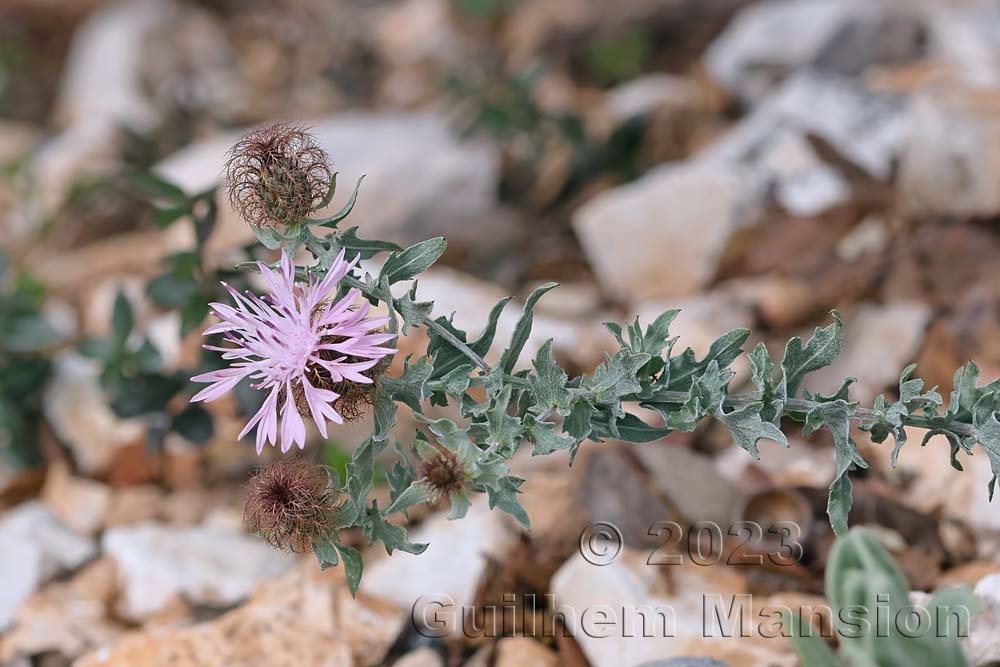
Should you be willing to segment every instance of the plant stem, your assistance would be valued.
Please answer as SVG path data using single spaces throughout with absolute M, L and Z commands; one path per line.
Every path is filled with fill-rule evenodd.
M 477 366 L 485 372 L 491 372 L 491 366 L 479 355 L 451 332 L 434 320 L 432 316 L 421 317 L 421 323 L 428 329 L 433 331 L 469 359 Z M 399 312 L 396 299 L 389 294 L 375 293 L 361 281 L 350 275 L 344 277 L 344 283 L 360 290 L 367 297 L 386 302 L 394 311 Z M 317 260 L 327 251 L 322 239 L 317 238 L 310 233 L 306 237 L 306 246 Z
M 450 331 L 434 320 L 432 316 L 421 317 L 421 323 L 428 329 L 433 331 L 485 372 L 489 372 L 493 369 L 484 359 Z M 389 295 L 374 292 L 361 281 L 349 274 L 344 280 L 349 285 L 358 289 L 367 297 L 382 301 L 389 297 L 389 306 L 398 313 L 397 300 Z M 807 413 L 821 403 L 800 399 L 790 399 L 785 402 L 783 409 L 783 416 L 796 417 Z M 725 408 L 738 409 L 757 401 L 751 395 L 731 395 L 726 397 L 723 404 Z M 657 393 L 657 401 L 682 404 L 690 398 L 686 392 L 674 391 L 666 391 Z M 947 424 L 947 430 L 966 437 L 978 435 L 973 425 L 964 422 L 952 421 Z M 909 415 L 904 418 L 905 425 L 921 428 L 934 428 L 938 427 L 930 418 L 917 415 Z M 874 410 L 856 406 L 850 413 L 850 419 L 862 421 L 874 418 Z M 307 248 L 318 258 L 325 250 L 321 240 L 309 234 L 306 241 Z M 537 420 L 543 421 L 554 415 L 554 409 L 549 409 L 538 415 Z M 505 381 L 526 385 L 526 381 L 505 373 Z M 585 394 L 588 390 L 574 389 L 576 393 Z
M 421 323 L 427 328 L 433 331 L 469 359 L 477 366 L 485 372 L 489 372 L 493 369 L 486 361 L 466 344 L 430 316 L 426 316 L 421 319 Z M 362 282 L 351 276 L 345 276 L 344 281 L 348 284 L 360 290 L 367 297 L 372 297 L 385 302 L 384 295 L 372 293 Z M 397 300 L 392 298 L 390 306 L 398 312 Z
M 800 399 L 790 399 L 785 402 L 783 415 L 790 416 L 807 413 L 821 403 Z M 736 394 L 725 397 L 724 404 L 725 408 L 738 409 L 757 401 L 752 396 Z M 657 401 L 682 404 L 688 400 L 688 393 L 679 391 L 657 392 Z M 977 436 L 976 429 L 970 424 L 964 422 L 950 421 L 946 429 L 964 436 Z M 904 418 L 905 425 L 921 428 L 936 428 L 929 418 L 917 415 L 910 415 Z M 860 420 L 871 420 L 874 416 L 874 410 L 857 406 L 851 413 L 851 419 Z
M 437 322 L 429 317 L 423 317 L 422 322 L 427 328 L 432 330 L 443 338 L 485 372 L 490 372 L 493 368 L 474 351 L 470 348 L 453 334 Z M 395 308 L 395 299 L 393 304 Z

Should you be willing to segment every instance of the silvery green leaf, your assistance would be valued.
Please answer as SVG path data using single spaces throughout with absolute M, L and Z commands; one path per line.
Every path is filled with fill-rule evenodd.
M 652 375 L 659 372 L 665 367 L 666 363 L 660 356 L 664 349 L 671 348 L 678 338 L 669 338 L 669 327 L 680 311 L 676 309 L 672 309 L 661 314 L 643 331 L 638 319 L 626 326 L 624 330 L 620 324 L 605 321 L 604 325 L 615 337 L 620 346 L 634 352 L 649 354 L 651 359 L 643 370 L 643 375 Z
M 378 508 L 377 500 L 372 505 L 367 511 L 369 530 L 365 532 L 370 538 L 370 544 L 381 542 L 390 556 L 395 549 L 417 555 L 424 552 L 428 545 L 424 543 L 412 543 L 407 540 L 407 533 L 404 528 L 385 520 Z
M 829 365 L 839 356 L 842 350 L 843 334 L 843 326 L 840 314 L 836 311 L 832 311 L 834 322 L 825 328 L 817 328 L 804 348 L 799 337 L 794 337 L 787 343 L 783 359 L 781 363 L 787 398 L 795 398 L 806 374 Z
M 392 254 L 382 267 L 381 276 L 387 279 L 390 285 L 412 278 L 424 272 L 438 260 L 444 252 L 447 246 L 446 240 L 441 236 L 421 242 L 407 248 L 401 252 Z
M 331 251 L 335 256 L 341 248 L 346 249 L 345 257 L 349 260 L 358 255 L 361 260 L 366 260 L 382 252 L 397 252 L 402 250 L 400 246 L 392 242 L 362 239 L 357 237 L 358 227 L 352 227 L 333 236 L 331 240 Z
M 993 479 L 990 483 L 989 490 L 989 497 L 992 502 L 996 481 L 1000 473 L 1000 422 L 997 418 L 998 398 L 997 393 L 989 393 L 980 397 L 973 409 L 973 423 L 976 429 L 980 445 L 988 456 L 993 474 Z
M 872 440 L 877 443 L 884 442 L 891 433 L 895 442 L 891 455 L 891 466 L 896 467 L 899 454 L 907 439 L 907 434 L 903 424 L 904 420 L 908 415 L 907 407 L 901 401 L 888 406 L 885 406 L 883 397 L 880 395 L 875 402 L 873 423 L 869 424 L 862 423 L 859 427 L 863 430 L 870 430 Z
M 509 405 L 511 397 L 512 388 L 508 386 L 493 400 L 493 404 L 486 414 L 488 430 L 486 442 L 492 450 L 500 453 L 505 458 L 513 454 L 517 447 L 521 432 L 520 421 L 509 414 Z
M 342 220 L 347 217 L 357 202 L 360 186 L 363 180 L 364 176 L 362 175 L 357 182 L 350 198 L 340 210 L 332 215 L 322 219 L 309 221 L 310 224 L 330 227 L 334 227 Z M 336 174 L 334 174 L 331 180 L 331 186 L 330 190 L 331 196 L 335 188 L 335 184 Z
M 853 503 L 852 492 L 852 483 L 847 473 L 835 478 L 829 489 L 827 512 L 831 526 L 836 535 L 843 535 L 848 529 L 848 516 Z
M 921 392 L 925 382 L 920 378 L 908 379 L 918 365 L 914 363 L 907 366 L 901 373 L 899 383 L 900 402 L 907 404 L 921 397 Z
M 394 306 L 403 318 L 403 322 L 401 333 L 405 335 L 406 331 L 411 327 L 415 327 L 423 323 L 425 320 L 430 318 L 433 310 L 433 302 L 428 301 L 424 302 L 415 302 L 417 283 L 415 280 L 410 291 L 401 298 L 394 301 Z
M 808 435 L 823 427 L 827 428 L 833 436 L 835 446 L 837 467 L 834 481 L 830 488 L 828 504 L 828 512 L 833 530 L 839 535 L 847 532 L 847 518 L 852 503 L 851 492 L 851 483 L 848 477 L 848 472 L 852 465 L 867 469 L 867 464 L 858 452 L 855 444 L 850 435 L 850 419 L 853 414 L 854 407 L 846 401 L 839 400 L 819 404 L 807 413 L 803 431 L 804 435 Z
M 957 370 L 954 379 L 954 389 L 952 393 L 948 411 L 949 415 L 962 421 L 966 421 L 981 397 L 987 394 L 1000 393 L 1000 379 L 994 381 L 981 387 L 977 386 L 979 375 L 978 366 L 970 360 L 965 367 Z
M 645 443 L 661 439 L 670 433 L 672 429 L 650 426 L 631 413 L 626 413 L 620 417 L 616 417 L 610 410 L 600 410 L 591 420 L 591 437 L 607 438 L 634 443 Z
M 454 369 L 439 380 L 435 382 L 435 390 L 439 389 L 448 395 L 455 398 L 460 398 L 466 393 L 470 386 L 471 379 L 470 375 L 473 370 L 472 364 L 460 366 Z
M 483 492 L 489 489 L 498 489 L 501 481 L 507 477 L 510 471 L 509 467 L 498 458 L 491 457 L 479 463 L 470 480 L 473 488 L 478 491 Z
M 788 447 L 787 438 L 777 426 L 762 419 L 761 414 L 762 403 L 751 403 L 739 409 L 726 413 L 721 405 L 716 409 L 715 416 L 730 432 L 738 445 L 759 460 L 760 456 L 756 443 L 761 439 L 770 439 L 783 446 Z
M 461 397 L 461 402 L 459 408 L 462 416 L 466 418 L 473 418 L 472 426 L 476 428 L 477 424 L 481 428 L 482 418 L 489 409 L 494 397 L 490 396 L 486 401 L 478 402 L 468 393 Z M 432 405 L 434 400 L 434 395 L 432 395 Z
M 822 637 L 812 634 L 809 621 L 804 622 L 798 614 L 794 614 L 784 619 L 793 647 L 802 667 L 844 667 Z
M 488 501 L 491 509 L 497 507 L 515 518 L 526 530 L 530 530 L 530 521 L 528 515 L 517 499 L 516 494 L 520 493 L 519 489 L 524 480 L 516 477 L 504 477 L 495 488 L 487 488 Z
M 494 366 L 489 372 L 482 376 L 482 385 L 490 397 L 495 397 L 502 391 L 506 383 L 506 378 L 501 367 Z
M 869 432 L 873 442 L 882 443 L 891 435 L 895 434 L 898 428 L 905 435 L 905 431 L 902 431 L 903 420 L 907 415 L 906 406 L 901 402 L 888 404 L 884 395 L 879 395 L 874 400 L 871 419 L 860 424 L 860 430 Z M 895 456 L 893 464 L 895 466 Z M 897 442 L 899 437 L 897 434 Z
M 616 322 L 603 322 L 604 326 L 610 331 L 617 341 L 620 347 L 626 347 L 629 345 L 623 336 L 623 329 L 621 325 Z
M 424 462 L 429 462 L 434 460 L 438 453 L 438 449 L 426 440 L 422 432 L 417 432 L 413 445 L 414 451 L 419 459 Z
M 564 421 L 563 431 L 575 440 L 574 444 L 570 446 L 570 464 L 574 460 L 580 444 L 590 436 L 592 431 L 592 418 L 597 412 L 592 402 L 582 397 L 577 397 L 572 404 L 569 414 Z
M 897 465 L 899 453 L 907 440 L 906 430 L 900 427 L 893 431 L 895 444 L 891 454 L 891 464 L 894 468 Z
M 548 422 L 540 422 L 530 415 L 526 415 L 523 422 L 525 437 L 535 445 L 531 456 L 546 455 L 559 450 L 571 447 L 577 442 L 573 437 L 564 436 L 557 433 L 555 425 Z
M 955 621 L 954 613 L 957 609 L 962 617 L 971 618 L 981 609 L 980 601 L 967 589 L 943 590 L 921 604 L 928 623 L 922 623 L 920 632 L 914 633 L 904 624 L 878 620 L 899 618 L 913 609 L 907 577 L 876 535 L 864 529 L 856 528 L 837 539 L 829 554 L 826 575 L 826 589 L 839 639 L 840 655 L 843 665 L 873 667 L 907 667 L 921 665 L 940 667 L 967 667 L 968 663 L 958 640 L 959 629 L 967 624 Z M 859 623 L 878 628 L 878 632 L 858 632 Z M 803 662 L 803 667 L 813 666 Z
M 538 403 L 529 409 L 536 414 L 540 414 L 549 410 L 553 410 L 558 414 L 565 416 L 569 414 L 572 400 L 572 393 L 567 389 L 566 384 L 568 377 L 565 371 L 556 363 L 552 351 L 552 340 L 550 339 L 539 349 L 533 364 L 535 373 L 529 376 L 532 391 Z
M 751 367 L 751 378 L 756 388 L 753 397 L 762 403 L 761 416 L 763 420 L 779 426 L 786 399 L 784 384 L 775 379 L 775 366 L 764 344 L 760 342 L 748 356 Z
M 935 388 L 921 394 L 925 382 L 920 379 L 908 379 L 916 367 L 916 364 L 911 364 L 902 371 L 899 381 L 899 401 L 889 404 L 883 395 L 877 396 L 874 401 L 871 418 L 860 423 L 861 430 L 869 432 L 873 442 L 882 443 L 891 435 L 894 437 L 895 443 L 891 456 L 892 466 L 896 465 L 901 448 L 907 442 L 907 434 L 904 427 L 905 420 L 915 410 L 926 408 L 933 409 L 941 405 L 943 400 Z M 953 465 L 962 466 L 953 458 Z
M 362 577 L 363 567 L 363 561 L 360 552 L 355 548 L 337 543 L 336 548 L 339 553 L 344 565 L 346 578 L 352 597 L 356 597 L 357 591 Z
M 469 363 L 468 357 L 461 353 L 447 340 L 439 335 L 434 330 L 429 330 L 428 355 L 432 357 L 434 369 L 431 379 L 439 379 L 459 366 Z M 480 356 L 484 356 L 489 350 L 495 337 L 499 317 L 510 298 L 506 296 L 495 305 L 488 316 L 487 323 L 479 337 L 467 345 L 471 350 Z M 456 328 L 448 318 L 440 317 L 435 321 L 465 343 L 467 339 L 467 333 Z
M 961 450 L 971 455 L 971 447 L 967 445 L 965 440 L 959 435 L 950 430 L 933 428 L 926 431 L 920 445 L 922 447 L 926 446 L 931 439 L 937 435 L 942 435 L 949 441 L 951 453 L 950 463 L 955 470 L 964 471 L 963 467 L 957 459 L 957 454 Z
M 383 514 L 388 515 L 405 511 L 412 506 L 423 503 L 428 501 L 431 495 L 430 489 L 426 482 L 417 480 L 411 483 L 391 504 Z
M 642 337 L 641 342 L 635 351 L 637 351 L 657 356 L 670 345 L 671 339 L 669 335 L 669 327 L 681 311 L 678 309 L 671 309 L 663 313 L 654 320 L 646 329 Z
M 683 404 L 670 400 L 662 399 L 655 393 L 648 399 L 642 401 L 641 405 L 657 410 L 662 415 L 666 427 L 690 433 L 704 417 L 719 410 L 726 396 L 726 389 L 734 374 L 729 368 L 720 367 L 716 360 L 711 360 L 703 371 L 693 377 L 689 385 L 687 398 Z
M 329 183 L 325 193 L 323 197 L 314 209 L 315 210 L 319 210 L 328 206 L 329 206 L 332 201 L 336 191 L 339 172 L 332 172 Z
M 727 332 L 714 341 L 705 357 L 698 361 L 695 353 L 691 348 L 687 348 L 682 354 L 671 358 L 666 377 L 668 381 L 664 388 L 674 391 L 685 391 L 689 390 L 695 378 L 703 374 L 711 362 L 715 362 L 719 368 L 728 367 L 742 351 L 742 346 L 750 335 L 750 331 L 744 327 Z
M 596 403 L 609 406 L 618 417 L 624 415 L 620 402 L 623 397 L 640 391 L 642 387 L 636 376 L 640 368 L 650 359 L 650 355 L 643 353 L 635 353 L 624 347 L 612 356 L 605 355 L 606 360 L 595 371 L 592 379 L 585 379 L 585 387 L 590 389 Z
M 395 427 L 397 416 L 397 406 L 391 395 L 384 386 L 380 386 L 376 389 L 373 403 L 374 421 L 374 430 L 372 438 L 378 441 L 383 441 L 388 438 L 394 425 Z
M 417 416 L 428 425 L 429 429 L 438 437 L 438 442 L 457 455 L 462 466 L 468 469 L 474 469 L 477 463 L 479 450 L 471 441 L 466 431 L 450 420 L 445 418 L 437 419 L 429 419 Z
M 841 400 L 849 402 L 849 387 L 857 382 L 857 378 L 849 377 L 844 380 L 836 391 L 830 395 L 824 395 L 819 393 L 813 394 L 803 388 L 803 395 L 806 400 L 817 402 L 828 402 Z
M 374 474 L 374 459 L 385 447 L 387 443 L 385 440 L 377 441 L 372 438 L 368 438 L 353 452 L 351 460 L 346 466 L 347 480 L 347 490 L 354 502 L 360 513 L 364 513 L 367 497 L 373 486 Z
M 325 570 L 335 566 L 339 563 L 338 552 L 335 544 L 332 540 L 325 539 L 314 541 L 313 551 L 319 563 L 321 570 Z
M 471 501 L 468 494 L 464 492 L 455 492 L 450 494 L 451 509 L 447 517 L 448 520 L 455 520 L 464 518 L 468 510 L 471 506 Z
M 393 466 L 386 471 L 386 476 L 390 489 L 390 502 L 394 502 L 402 492 L 406 490 L 413 481 L 415 474 L 415 470 L 403 451 L 398 441 L 395 446 L 399 459 L 394 462 Z
M 289 239 L 273 228 L 266 226 L 253 226 L 252 228 L 257 238 L 264 247 L 271 250 L 281 248 L 283 244 L 289 240 Z
M 695 397 L 707 412 L 719 411 L 726 396 L 728 384 L 735 375 L 734 371 L 720 364 L 713 359 L 706 367 L 704 372 L 694 378 L 689 394 L 689 402 Z
M 971 416 L 971 410 L 978 397 L 977 382 L 979 373 L 978 368 L 974 362 L 970 361 L 965 366 L 956 370 L 953 380 L 953 389 L 950 395 L 948 408 L 941 421 L 953 419 L 966 420 Z
M 546 293 L 557 286 L 557 283 L 548 282 L 533 290 L 527 299 L 521 316 L 515 326 L 510 345 L 503 354 L 500 361 L 500 367 L 507 373 L 511 372 L 519 357 L 521 352 L 529 337 L 533 321 L 533 310 L 538 300 Z
M 336 531 L 358 525 L 363 525 L 366 518 L 363 505 L 359 506 L 353 500 L 344 504 L 340 509 L 335 512 L 332 520 L 329 526 L 330 530 Z M 333 475 L 336 475 L 336 471 L 331 469 Z
M 403 373 L 398 379 L 387 375 L 383 377 L 381 381 L 382 386 L 392 397 L 396 401 L 402 402 L 416 412 L 421 412 L 421 402 L 427 399 L 429 394 L 426 384 L 432 373 L 432 367 L 427 357 L 421 357 L 411 364 L 408 358 L 404 363 Z

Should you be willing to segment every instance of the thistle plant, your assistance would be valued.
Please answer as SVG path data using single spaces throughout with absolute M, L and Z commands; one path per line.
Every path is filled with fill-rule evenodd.
M 734 365 L 751 332 L 738 328 L 720 336 L 701 359 L 669 332 L 678 310 L 668 310 L 649 323 L 606 324 L 619 348 L 591 373 L 572 378 L 555 361 L 551 339 L 540 347 L 528 369 L 517 365 L 532 330 L 534 305 L 557 285 L 543 284 L 529 295 L 509 341 L 496 341 L 498 320 L 509 299 L 495 305 L 475 337 L 455 325 L 452 318 L 433 315 L 433 303 L 419 300 L 417 279 L 445 253 L 446 239 L 434 238 L 403 249 L 390 242 L 359 239 L 356 228 L 339 228 L 357 200 L 360 180 L 344 208 L 325 218 L 317 214 L 333 197 L 335 173 L 318 201 L 313 162 L 298 160 L 302 145 L 312 145 L 301 129 L 279 126 L 254 132 L 235 146 L 229 164 L 229 196 L 267 249 L 281 249 L 280 260 L 274 267 L 250 263 L 271 288 L 267 297 L 231 290 L 232 304 L 213 304 L 218 320 L 205 333 L 226 335 L 228 343 L 212 347 L 230 366 L 194 379 L 213 383 L 195 399 L 217 399 L 246 376 L 265 397 L 262 409 L 248 422 L 244 435 L 256 426 L 258 451 L 266 442 L 305 446 L 305 423 L 313 420 L 323 435 L 344 416 L 337 402 L 359 387 L 371 403 L 373 432 L 354 452 L 343 483 L 331 476 L 329 490 L 340 498 L 336 512 L 325 513 L 324 531 L 309 530 L 309 542 L 324 567 L 344 561 L 352 591 L 361 579 L 360 553 L 341 542 L 340 531 L 353 527 L 391 551 L 423 552 L 427 545 L 409 542 L 405 529 L 387 519 L 420 503 L 448 498 L 453 519 L 464 517 L 474 495 L 485 494 L 489 506 L 508 512 L 527 529 L 529 520 L 517 497 L 523 480 L 511 474 L 507 461 L 527 442 L 536 456 L 567 449 L 571 460 L 585 441 L 653 442 L 676 430 L 690 432 L 705 418 L 717 419 L 749 455 L 759 458 L 758 441 L 766 438 L 788 447 L 782 420 L 801 421 L 807 434 L 826 428 L 833 434 L 837 464 L 829 495 L 828 514 L 835 532 L 845 534 L 851 502 L 850 470 L 867 467 L 850 434 L 853 420 L 878 443 L 894 437 L 893 461 L 906 441 L 905 426 L 919 427 L 948 438 L 952 465 L 960 468 L 958 453 L 972 454 L 977 445 L 986 452 L 995 473 L 1000 470 L 1000 380 L 980 387 L 974 363 L 958 370 L 949 403 L 905 368 L 900 377 L 898 401 L 879 396 L 870 409 L 849 399 L 850 377 L 830 396 L 809 392 L 807 375 L 832 363 L 842 350 L 843 327 L 839 313 L 807 341 L 792 337 L 778 361 L 761 344 L 749 352 L 753 389 L 749 394 L 729 394 Z M 391 501 L 385 509 L 368 497 L 373 487 L 373 461 L 388 449 L 400 404 L 408 407 L 423 426 L 393 443 L 395 461 L 387 473 Z M 427 329 L 427 351 L 403 359 L 400 375 L 384 371 L 395 340 L 414 326 Z M 658 412 L 661 423 L 647 423 L 625 408 L 631 404 Z M 458 410 L 459 419 L 430 417 L 426 406 L 451 406 Z M 384 260 L 375 274 L 362 270 L 358 263 L 379 256 Z M 303 248 L 313 257 L 305 266 L 294 266 L 292 259 Z M 496 364 L 484 360 L 496 344 L 503 348 Z M 269 137 L 267 159 L 261 157 L 259 137 Z M 375 306 L 385 315 L 366 320 Z

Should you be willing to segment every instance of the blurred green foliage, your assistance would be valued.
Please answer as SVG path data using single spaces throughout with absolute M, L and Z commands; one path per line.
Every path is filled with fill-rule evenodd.
M 653 43 L 649 34 L 639 30 L 634 30 L 621 35 L 596 41 L 587 51 L 587 62 L 589 73 L 600 83 L 606 85 L 622 82 L 639 76 L 648 69 L 648 62 L 653 50 Z
M 461 12 L 470 15 L 482 18 L 495 18 L 504 14 L 508 11 L 514 3 L 514 0 L 453 0 L 455 7 Z
M 939 590 L 921 609 L 913 605 L 905 575 L 874 534 L 862 528 L 855 528 L 837 539 L 831 551 L 826 570 L 826 589 L 840 646 L 839 655 L 835 654 L 821 638 L 803 630 L 800 618 L 791 619 L 793 642 L 803 667 L 966 667 L 967 663 L 958 641 L 959 632 L 968 632 L 968 622 L 979 610 L 980 602 L 968 589 Z M 917 615 L 923 615 L 927 624 L 907 627 Z
M 27 275 L 14 276 L 9 269 L 7 256 L 0 250 L 0 457 L 10 464 L 21 466 L 39 463 L 37 436 L 42 414 L 42 393 L 49 374 L 51 365 L 45 353 L 61 341 L 61 337 L 40 312 L 45 288 Z
M 647 128 L 645 119 L 635 118 L 621 124 L 605 137 L 595 138 L 589 134 L 583 117 L 573 112 L 550 112 L 537 102 L 537 87 L 545 72 L 544 67 L 536 67 L 514 75 L 494 72 L 487 76 L 465 77 L 453 74 L 446 85 L 465 111 L 460 127 L 461 136 L 485 135 L 496 140 L 515 164 L 505 172 L 500 194 L 507 200 L 517 200 L 538 181 L 542 161 L 548 152 L 569 149 L 569 164 L 562 186 L 548 205 L 555 206 L 565 202 L 591 182 L 607 175 L 619 181 L 629 181 L 638 177 L 642 172 L 641 153 Z
M 159 351 L 137 328 L 133 305 L 123 292 L 119 292 L 112 307 L 110 334 L 104 338 L 90 338 L 79 341 L 80 352 L 101 362 L 101 384 L 115 413 L 124 418 L 142 417 L 150 423 L 150 444 L 157 447 L 168 433 L 175 432 L 195 443 L 205 443 L 215 434 L 212 416 L 200 405 L 187 402 L 198 388 L 189 377 L 220 367 L 221 361 L 216 353 L 202 353 L 198 367 L 166 369 Z M 180 339 L 201 327 L 209 312 L 209 303 L 227 298 L 220 281 L 225 281 L 238 289 L 247 287 L 244 275 L 236 271 L 210 268 L 205 259 L 205 244 L 215 226 L 217 211 L 214 188 L 191 196 L 177 186 L 151 173 L 133 176 L 133 182 L 139 193 L 155 205 L 153 221 L 162 230 L 180 221 L 189 221 L 194 231 L 195 247 L 166 257 L 164 271 L 145 286 L 144 294 L 155 307 L 180 314 Z M 257 393 L 244 387 L 236 393 L 245 411 L 256 411 Z M 209 342 L 217 346 L 222 339 L 216 335 Z

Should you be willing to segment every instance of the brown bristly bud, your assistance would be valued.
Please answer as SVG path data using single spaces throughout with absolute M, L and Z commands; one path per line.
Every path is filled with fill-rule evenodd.
M 329 473 L 324 466 L 300 459 L 286 459 L 274 463 L 262 469 L 250 480 L 244 514 L 244 520 L 249 529 L 275 548 L 296 553 L 306 553 L 312 549 L 314 541 L 326 537 L 333 518 L 346 501 L 346 495 L 330 487 Z
M 467 479 L 466 474 L 457 456 L 452 452 L 442 447 L 437 447 L 438 451 L 430 460 L 424 461 L 421 470 L 421 479 L 431 488 L 431 501 L 433 502 L 452 493 L 464 491 Z
M 258 227 L 292 227 L 300 225 L 324 202 L 329 192 L 333 173 L 328 156 L 303 125 L 279 123 L 253 130 L 242 137 L 229 151 L 226 166 L 227 193 L 230 204 L 249 224 Z

